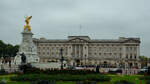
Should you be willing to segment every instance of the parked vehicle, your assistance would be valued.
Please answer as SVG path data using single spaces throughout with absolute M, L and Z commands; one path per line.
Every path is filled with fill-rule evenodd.
M 145 68 L 140 69 L 140 71 L 144 72 L 148 71 L 148 67 L 143 67 Z

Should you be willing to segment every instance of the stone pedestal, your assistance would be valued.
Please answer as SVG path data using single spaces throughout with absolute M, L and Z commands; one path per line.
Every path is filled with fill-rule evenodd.
M 37 55 L 37 49 L 33 42 L 32 37 L 33 33 L 26 28 L 25 28 L 23 32 L 22 33 L 22 41 L 19 48 L 19 52 L 17 54 L 15 58 L 15 60 L 14 60 L 16 65 L 20 65 L 22 61 L 21 56 L 21 54 L 24 54 L 26 57 L 26 63 L 38 63 L 39 61 L 39 57 Z

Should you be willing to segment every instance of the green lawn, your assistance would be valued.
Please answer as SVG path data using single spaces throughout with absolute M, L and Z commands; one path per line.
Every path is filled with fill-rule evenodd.
M 119 75 L 121 76 L 117 75 L 110 75 L 112 79 L 111 82 L 112 83 L 114 83 L 116 81 L 125 80 L 133 82 L 136 84 L 140 84 L 140 81 L 138 78 L 142 76 L 140 75 Z M 141 80 L 142 84 L 145 84 L 145 81 L 143 79 L 142 82 Z
M 124 76 L 120 75 L 121 76 L 117 75 L 108 75 L 112 78 L 110 82 L 98 82 L 98 84 L 113 84 L 115 81 L 126 80 L 133 82 L 136 84 L 140 84 L 140 80 L 138 78 L 142 76 L 140 75 L 131 75 L 133 76 L 123 75 Z M 4 79 L 6 80 L 7 84 L 31 84 L 28 82 L 18 82 L 12 81 L 8 78 L 15 76 L 15 74 L 13 75 L 0 75 L 0 81 Z M 74 84 L 76 83 L 71 81 L 67 82 L 59 81 L 55 84 Z M 145 82 L 143 79 L 142 84 L 145 84 Z
M 0 75 L 0 81 L 3 80 L 4 80 L 8 83 L 6 84 L 29 84 L 29 82 L 20 82 L 12 81 L 11 82 L 10 77 L 17 76 L 14 74 L 10 74 L 12 75 Z

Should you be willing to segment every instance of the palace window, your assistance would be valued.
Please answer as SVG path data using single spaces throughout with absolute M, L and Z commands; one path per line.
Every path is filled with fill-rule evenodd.
M 113 53 L 109 53 L 111 57 L 112 54 Z
M 122 56 L 121 52 L 120 55 L 121 56 Z
M 123 48 L 120 48 L 120 52 L 122 49 Z
M 135 60 L 136 58 L 136 53 L 134 56 Z
M 132 54 L 130 54 L 130 59 L 132 59 Z
M 101 55 L 101 53 L 98 54 Z
M 128 53 L 126 56 L 127 60 L 128 58 Z
M 126 48 L 127 52 L 129 49 L 127 46 Z
M 136 55 L 135 58 L 136 60 Z
M 130 47 L 130 50 L 132 50 L 132 47 Z

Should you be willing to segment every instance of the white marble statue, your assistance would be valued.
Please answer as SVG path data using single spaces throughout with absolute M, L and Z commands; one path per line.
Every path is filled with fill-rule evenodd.
M 25 27 L 22 33 L 22 41 L 19 48 L 19 51 L 16 56 L 14 61 L 16 65 L 17 65 L 21 64 L 22 60 L 21 58 L 21 54 L 24 54 L 26 57 L 26 63 L 33 63 L 37 62 L 35 63 L 39 62 L 39 57 L 37 55 L 37 49 L 33 42 L 32 37 L 33 33 L 32 33 L 30 28 L 29 23 L 24 26 Z

